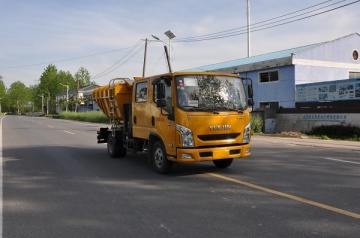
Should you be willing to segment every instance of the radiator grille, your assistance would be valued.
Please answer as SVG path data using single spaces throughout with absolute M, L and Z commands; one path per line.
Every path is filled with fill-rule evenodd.
M 206 135 L 198 135 L 198 138 L 203 141 L 220 140 L 233 139 L 237 138 L 240 134 L 241 133 L 232 133 L 230 134 L 222 134 Z

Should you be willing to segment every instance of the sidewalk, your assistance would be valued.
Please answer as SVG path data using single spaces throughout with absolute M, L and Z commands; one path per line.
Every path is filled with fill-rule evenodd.
M 278 143 L 282 143 L 298 145 L 307 146 L 317 147 L 330 148 L 336 148 L 343 149 L 347 150 L 360 151 L 360 142 L 351 141 L 329 140 L 318 139 L 306 138 L 297 138 L 289 137 L 273 136 L 268 134 L 266 135 L 253 135 L 252 137 L 252 141 L 257 142 L 265 141 L 269 142 Z

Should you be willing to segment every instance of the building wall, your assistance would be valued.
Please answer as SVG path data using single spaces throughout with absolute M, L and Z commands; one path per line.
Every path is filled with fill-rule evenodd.
M 352 55 L 354 50 L 360 51 L 360 38 L 358 34 L 353 34 L 333 41 L 328 42 L 310 49 L 297 53 L 293 54 L 293 62 L 296 66 L 295 74 L 296 84 L 330 81 L 349 78 L 349 71 L 355 71 L 360 72 L 360 60 L 354 60 Z
M 300 65 L 296 65 L 295 72 L 296 84 L 314 83 L 319 82 L 332 81 L 342 79 L 348 79 L 349 77 L 349 69 L 332 68 L 326 67 L 312 66 Z
M 295 107 L 295 89 L 294 66 L 290 65 L 288 66 L 283 66 L 275 68 L 269 68 L 248 72 L 241 73 L 241 76 L 251 78 L 253 82 L 255 108 L 260 108 L 260 102 L 279 102 L 279 106 L 286 108 L 291 108 Z M 278 70 L 279 80 L 272 82 L 260 83 L 260 79 L 259 74 L 262 72 L 271 71 Z
M 286 131 L 288 132 L 292 131 L 303 132 L 310 131 L 313 127 L 323 125 L 346 125 L 351 124 L 351 125 L 360 127 L 360 113 L 312 113 L 290 114 L 277 114 L 275 121 L 275 132 L 282 132 Z

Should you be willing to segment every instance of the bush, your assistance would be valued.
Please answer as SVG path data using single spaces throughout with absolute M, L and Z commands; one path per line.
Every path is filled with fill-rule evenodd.
M 264 122 L 263 121 L 261 117 L 259 116 L 252 116 L 251 119 L 251 127 L 252 131 L 251 129 L 252 134 L 257 133 L 262 133 L 262 130 Z
M 101 123 L 109 123 L 109 120 L 103 112 L 99 111 L 90 111 L 86 112 L 62 112 L 59 114 L 59 118 L 69 120 L 73 120 L 90 122 Z
M 331 139 L 343 139 L 360 141 L 360 128 L 355 126 L 349 125 L 321 125 L 323 126 L 318 126 L 311 128 L 313 129 L 305 134 L 316 136 L 318 136 L 322 138 Z

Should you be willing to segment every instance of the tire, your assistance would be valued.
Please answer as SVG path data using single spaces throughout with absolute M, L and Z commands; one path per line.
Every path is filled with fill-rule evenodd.
M 213 160 L 214 165 L 218 168 L 226 168 L 230 166 L 232 164 L 233 160 L 234 159 L 221 159 L 219 160 Z
M 151 155 L 151 160 L 153 168 L 157 173 L 162 174 L 166 174 L 170 172 L 173 163 L 166 158 L 166 152 L 163 145 L 160 141 L 156 141 L 153 146 L 152 148 Z
M 118 144 L 116 143 L 115 139 L 112 135 L 111 132 L 108 136 L 107 143 L 107 147 L 108 153 L 111 158 L 115 158 L 119 157 L 120 153 L 120 148 Z

